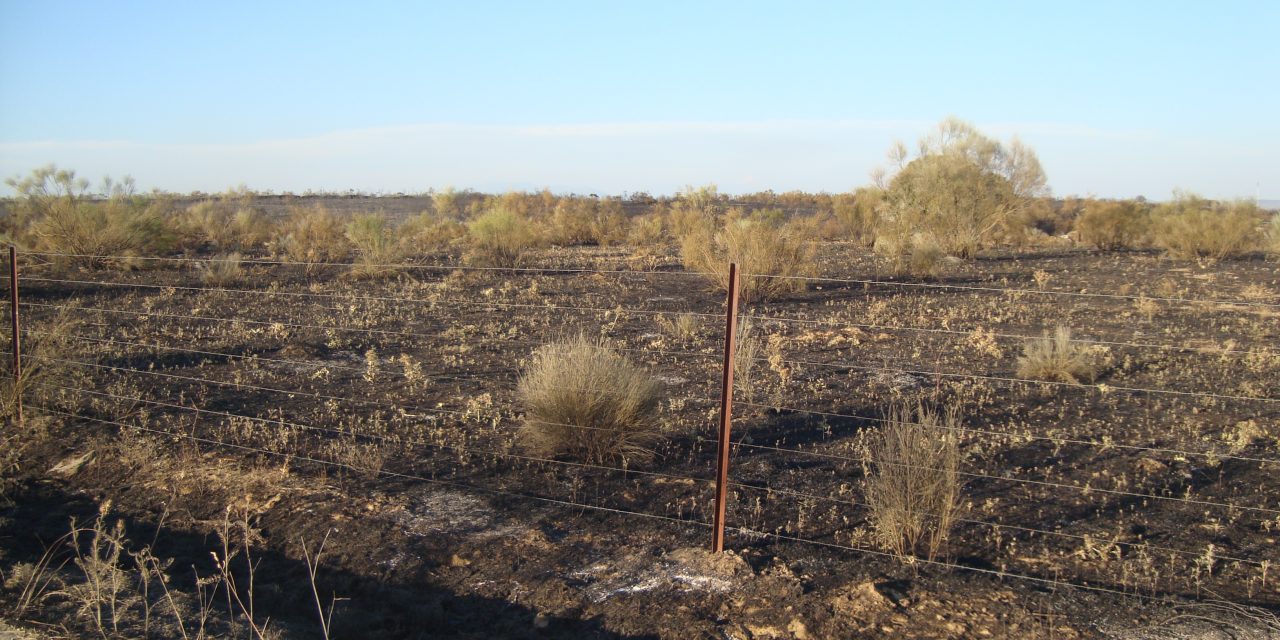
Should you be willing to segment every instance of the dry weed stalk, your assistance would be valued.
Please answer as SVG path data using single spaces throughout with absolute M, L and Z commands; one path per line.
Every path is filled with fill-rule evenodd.
M 959 475 L 960 453 L 956 430 L 959 426 L 959 416 L 954 406 L 939 410 L 918 404 L 894 406 L 889 412 L 888 420 L 871 440 L 865 458 L 867 469 L 866 494 L 876 538 L 883 547 L 911 563 L 922 551 L 929 560 L 935 558 L 943 548 L 960 507 L 961 484 Z

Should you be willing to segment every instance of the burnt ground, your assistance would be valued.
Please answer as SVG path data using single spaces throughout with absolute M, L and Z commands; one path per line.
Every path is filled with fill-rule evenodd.
M 846 244 L 822 249 L 823 276 L 891 283 L 820 282 L 744 310 L 758 359 L 738 386 L 729 524 L 729 555 L 707 555 L 711 501 L 723 301 L 704 281 L 669 264 L 654 272 L 586 273 L 569 269 L 625 269 L 625 250 L 550 250 L 536 258 L 548 272 L 414 270 L 376 281 L 349 279 L 337 270 L 256 264 L 233 291 L 209 291 L 187 262 L 157 262 L 141 270 L 79 271 L 51 265 L 26 267 L 23 300 L 32 363 L 45 357 L 43 386 L 30 390 L 27 427 L 9 426 L 20 462 L 0 520 L 0 568 L 8 577 L 66 531 L 72 514 L 84 523 L 106 499 L 137 541 L 154 540 L 177 588 L 193 580 L 174 567 L 205 574 L 214 533 L 230 507 L 261 533 L 268 554 L 257 574 L 261 608 L 284 636 L 315 634 L 317 624 L 301 548 L 329 535 L 320 591 L 338 594 L 333 637 L 1098 637 L 1165 621 L 1206 599 L 1273 609 L 1280 604 L 1275 575 L 1280 434 L 1280 268 L 1258 260 L 1195 265 L 1143 253 L 1062 252 L 994 257 L 952 266 L 928 288 L 884 277 L 875 260 Z M 520 446 L 515 380 L 538 344 L 579 331 L 607 339 L 664 381 L 663 440 L 653 461 L 610 470 L 535 460 Z M 876 546 L 864 504 L 862 452 L 892 403 L 920 399 L 961 408 L 964 511 L 937 563 L 904 563 Z M 1016 381 L 1023 341 L 1061 324 L 1091 341 L 1100 374 L 1094 385 Z M 70 305 L 74 339 L 38 345 L 58 309 Z M 65 602 L 23 615 L 28 624 L 75 624 Z M 84 463 L 54 474 L 49 469 L 87 454 Z M 91 417 L 77 421 L 36 407 Z

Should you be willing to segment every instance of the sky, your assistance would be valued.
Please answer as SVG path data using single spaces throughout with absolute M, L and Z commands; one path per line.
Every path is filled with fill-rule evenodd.
M 0 175 L 12 178 L 51 162 L 87 177 L 132 175 L 143 189 L 214 192 L 239 185 L 265 191 L 421 192 L 448 186 L 490 191 L 549 188 L 557 192 L 667 194 L 687 185 L 718 184 L 722 192 L 846 191 L 868 183 L 894 140 L 912 142 L 952 114 L 1005 141 L 1015 134 L 1037 151 L 1055 195 L 1167 198 L 1176 187 L 1216 198 L 1280 196 L 1280 2 L 1097 2 L 539 2 L 93 2 L 0 0 Z

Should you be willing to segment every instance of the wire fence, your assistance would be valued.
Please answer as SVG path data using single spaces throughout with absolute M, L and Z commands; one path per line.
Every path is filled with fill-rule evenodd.
M 502 288 L 441 280 L 411 285 L 290 281 L 280 269 L 351 268 L 357 264 L 247 259 L 256 286 L 202 286 L 192 257 L 139 258 L 34 252 L 16 279 L 27 324 L 20 332 L 37 347 L 18 354 L 45 376 L 20 387 L 31 410 L 101 429 L 441 486 L 564 508 L 698 529 L 718 527 L 707 494 L 717 482 L 711 454 L 718 448 L 730 455 L 724 528 L 742 545 L 791 544 L 1042 585 L 1158 599 L 1195 596 L 1211 586 L 1238 599 L 1275 602 L 1280 591 L 1267 573 L 1279 555 L 1267 537 L 1280 528 L 1274 469 L 1280 460 L 1266 430 L 1280 418 L 1280 390 L 1267 379 L 1280 372 L 1280 355 L 1268 343 L 1181 344 L 1173 332 L 1163 341 L 1079 337 L 1064 341 L 1081 349 L 1107 348 L 1147 362 L 1177 357 L 1200 367 L 1252 366 L 1260 383 L 1241 391 L 1222 375 L 1111 375 L 1088 384 L 1020 375 L 1007 356 L 973 372 L 974 359 L 948 358 L 976 335 L 1018 346 L 1042 339 L 1043 333 L 862 320 L 848 308 L 824 306 L 821 294 L 755 305 L 739 315 L 757 335 L 736 335 L 737 356 L 724 362 L 716 329 L 737 308 L 699 283 L 711 273 L 574 268 L 496 268 L 430 264 L 371 265 L 402 273 L 471 272 L 512 285 Z M 611 349 L 643 362 L 661 383 L 665 435 L 646 456 L 585 459 L 536 452 L 521 439 L 522 430 L 546 427 L 611 434 L 615 428 L 529 416 L 518 399 L 528 361 L 571 326 L 612 340 Z M 866 482 L 889 469 L 944 475 L 948 469 L 875 457 L 870 434 L 902 425 L 938 429 L 962 445 L 963 509 L 948 515 L 917 506 L 912 517 L 954 524 L 945 554 L 887 551 Z M 812 288 L 860 286 L 868 298 L 878 289 L 1044 299 L 1072 305 L 1153 301 L 1207 313 L 1269 312 L 1280 305 L 1251 301 L 1053 291 L 864 278 L 802 278 Z M 934 424 L 896 417 L 887 407 L 911 401 L 968 404 L 984 423 Z M 125 278 L 117 271 L 66 277 L 58 259 L 149 260 L 158 266 Z M 739 372 L 732 441 L 716 436 L 717 386 L 727 366 Z M 592 495 L 564 496 L 563 484 L 545 478 L 592 473 Z M 1181 428 L 1122 428 L 1152 416 L 1191 416 Z M 379 447 L 385 462 L 369 467 L 342 447 Z M 884 354 L 865 332 L 887 332 L 921 342 L 892 343 Z M 587 275 L 636 282 L 584 292 Z M 619 390 L 590 384 L 565 390 L 599 399 Z M 1168 523 L 1199 522 L 1219 533 L 1198 537 L 1194 527 L 1169 531 Z M 824 329 L 865 334 L 851 341 L 817 334 Z M 1159 578 L 1131 579 L 1138 562 Z M 680 296 L 652 295 L 666 281 Z M 1239 437 L 1208 437 L 1234 427 Z

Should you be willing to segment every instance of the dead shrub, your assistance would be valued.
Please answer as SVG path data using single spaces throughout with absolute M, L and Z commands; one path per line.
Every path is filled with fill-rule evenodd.
M 1266 244 L 1268 253 L 1277 258 L 1280 258 L 1280 213 L 1273 214 L 1267 228 L 1266 234 L 1267 242 Z
M 579 335 L 573 338 L 545 345 L 535 352 L 531 364 L 519 381 L 518 394 L 526 410 L 526 421 L 520 431 L 520 437 L 529 450 L 538 455 L 554 456 L 565 455 L 590 463 L 617 462 L 624 464 L 649 461 L 654 455 L 651 446 L 659 440 L 658 425 L 659 384 L 645 371 L 603 344 Z
M 1261 236 L 1258 232 L 1262 217 L 1252 202 L 1216 203 L 1188 194 L 1178 193 L 1173 202 L 1160 206 L 1155 212 L 1155 244 L 1177 258 L 1213 261 L 1241 257 L 1261 248 L 1258 241 Z
M 741 276 L 741 299 L 745 303 L 771 299 L 786 293 L 803 290 L 804 281 L 797 278 L 815 275 L 816 271 L 812 238 L 803 225 L 792 223 L 773 225 L 751 219 L 736 219 L 729 217 L 721 229 L 714 231 L 705 227 L 696 227 L 681 239 L 680 252 L 685 268 L 703 273 L 723 291 L 728 291 L 729 263 L 737 263 L 741 274 L 752 274 Z
M 1035 380 L 1054 381 L 1075 384 L 1091 383 L 1096 380 L 1100 369 L 1098 360 L 1090 347 L 1072 341 L 1070 328 L 1058 325 L 1052 334 L 1047 333 L 1042 337 L 1029 340 L 1024 346 L 1023 353 L 1019 358 L 1017 364 L 1017 374 L 1021 377 Z
M 1093 200 L 1085 204 L 1082 212 L 1073 225 L 1077 241 L 1108 251 L 1145 246 L 1149 240 L 1150 230 L 1150 214 L 1139 203 L 1132 201 L 1101 201 Z
M 458 221 L 430 212 L 424 212 L 403 223 L 398 230 L 401 241 L 405 246 L 407 252 L 426 252 L 443 250 L 467 236 L 467 227 Z
M 960 508 L 961 487 L 959 468 L 961 457 L 957 436 L 960 420 L 955 407 L 939 410 L 919 404 L 894 406 L 878 432 L 871 438 L 864 462 L 867 466 L 866 495 L 876 539 L 887 550 L 911 562 L 922 553 L 931 560 L 941 552 Z
M 528 220 L 504 208 L 494 208 L 471 221 L 466 225 L 470 245 L 466 257 L 467 263 L 478 266 L 511 268 L 518 266 L 528 250 L 535 246 L 536 239 L 530 227 Z

